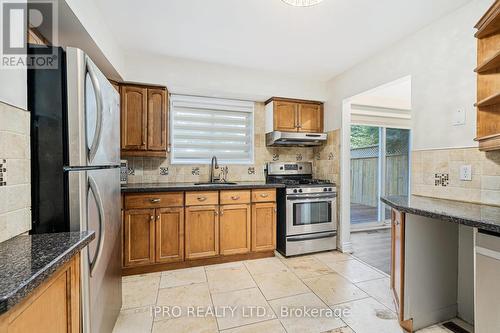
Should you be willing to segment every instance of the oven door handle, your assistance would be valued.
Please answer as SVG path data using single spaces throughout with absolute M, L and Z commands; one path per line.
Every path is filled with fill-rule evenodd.
M 336 236 L 338 234 L 335 232 L 330 232 L 326 233 L 316 234 L 308 235 L 296 236 L 292 237 L 288 237 L 286 238 L 287 242 L 295 242 L 309 240 L 313 240 L 327 238 L 331 238 Z
M 321 194 L 304 194 L 300 195 L 287 195 L 286 199 L 289 200 L 295 200 L 314 199 L 335 199 L 337 196 L 337 194 L 327 194 L 329 195 Z

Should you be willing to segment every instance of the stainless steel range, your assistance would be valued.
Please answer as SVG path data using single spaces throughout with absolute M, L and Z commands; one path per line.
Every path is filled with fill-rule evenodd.
M 336 245 L 337 215 L 337 192 L 335 184 L 325 180 L 312 179 L 312 163 L 308 162 L 287 163 L 277 162 L 267 163 L 266 174 L 266 183 L 284 183 L 286 188 L 278 189 L 277 196 L 277 248 L 280 253 L 286 256 L 290 256 L 335 249 Z

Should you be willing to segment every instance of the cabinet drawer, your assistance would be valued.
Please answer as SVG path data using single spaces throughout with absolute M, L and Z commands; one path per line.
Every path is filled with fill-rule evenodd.
M 125 209 L 134 209 L 155 208 L 178 207 L 184 206 L 183 193 L 149 193 L 147 194 L 127 194 L 125 197 Z
M 274 189 L 255 189 L 257 190 L 252 190 L 252 202 L 272 202 L 276 201 L 276 190 Z
M 217 205 L 219 202 L 219 195 L 218 191 L 208 191 L 204 192 L 200 191 L 195 191 L 197 192 L 186 192 L 186 206 L 190 206 L 211 205 Z
M 250 190 L 233 190 L 229 191 L 227 190 L 225 191 L 221 191 L 220 194 L 220 204 L 224 205 L 227 204 L 245 204 L 250 203 L 250 200 L 251 194 Z

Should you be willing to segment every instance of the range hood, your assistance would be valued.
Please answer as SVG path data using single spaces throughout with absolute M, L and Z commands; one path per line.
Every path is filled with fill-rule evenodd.
M 326 142 L 327 138 L 327 133 L 310 133 L 288 132 L 273 131 L 266 134 L 266 146 L 272 146 L 276 147 L 285 146 L 299 146 L 303 147 L 310 146 L 319 146 Z

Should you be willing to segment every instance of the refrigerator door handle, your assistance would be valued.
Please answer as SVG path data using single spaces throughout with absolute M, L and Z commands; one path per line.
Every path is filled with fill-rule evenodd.
M 93 272 L 101 257 L 103 249 L 104 243 L 105 232 L 104 221 L 104 215 L 101 198 L 97 189 L 97 186 L 93 178 L 89 176 L 88 180 L 89 182 L 89 189 L 92 193 L 96 201 L 97 206 L 99 215 L 99 235 L 97 247 L 94 257 L 90 261 L 90 251 L 89 254 L 89 265 L 90 267 L 89 272 L 92 277 Z
M 96 128 L 94 137 L 91 145 L 89 151 L 88 158 L 90 163 L 92 162 L 97 152 L 101 137 L 102 132 L 103 112 L 103 101 L 101 88 L 99 82 L 96 71 L 91 62 L 87 56 L 86 63 L 86 68 L 91 80 L 94 89 L 96 101 L 96 106 L 97 110 L 96 117 Z

